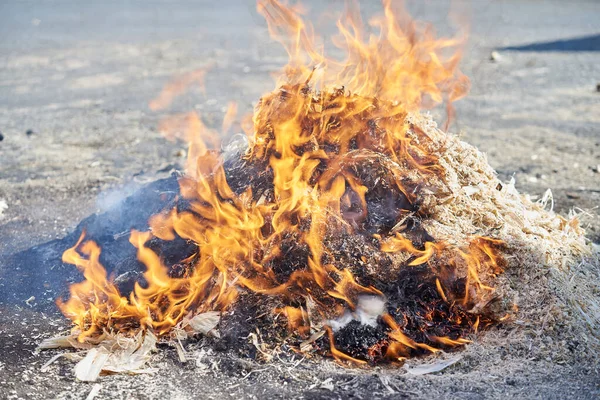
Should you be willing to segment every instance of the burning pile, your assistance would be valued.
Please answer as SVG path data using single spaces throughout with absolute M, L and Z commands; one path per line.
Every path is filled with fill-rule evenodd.
M 191 143 L 187 173 L 179 179 L 180 195 L 174 206 L 150 218 L 150 232 L 132 232 L 130 239 L 146 269 L 140 278 L 126 285 L 108 276 L 100 261 L 100 247 L 83 237 L 62 258 L 80 269 L 86 279 L 71 286 L 69 299 L 59 301 L 60 310 L 73 321 L 79 342 L 98 343 L 115 332 L 133 337 L 141 332 L 172 340 L 199 331 L 216 334 L 219 314 L 223 320 L 240 305 L 241 298 L 271 312 L 266 315 L 275 330 L 283 319 L 300 351 L 316 350 L 340 360 L 358 363 L 394 362 L 416 355 L 465 344 L 469 335 L 484 327 L 510 317 L 515 308 L 502 283 L 502 270 L 515 266 L 535 245 L 549 264 L 584 253 L 585 243 L 576 219 L 565 220 L 520 197 L 512 184 L 502 185 L 479 151 L 440 130 L 418 110 L 446 101 L 451 116 L 451 102 L 466 94 L 469 82 L 457 69 L 461 39 L 435 39 L 431 30 L 407 19 L 405 13 L 384 1 L 385 16 L 370 22 L 381 34 L 366 38 L 358 13 L 351 10 L 337 23 L 341 35 L 333 41 L 349 55 L 343 63 L 323 56 L 311 32 L 296 10 L 273 1 L 260 1 L 259 10 L 266 17 L 271 34 L 285 44 L 290 60 L 275 91 L 264 95 L 256 107 L 248 137 L 223 151 L 207 150 L 205 130 L 197 118 L 188 132 Z M 185 253 L 165 257 L 171 244 L 185 242 Z M 199 328 L 210 316 L 214 322 Z

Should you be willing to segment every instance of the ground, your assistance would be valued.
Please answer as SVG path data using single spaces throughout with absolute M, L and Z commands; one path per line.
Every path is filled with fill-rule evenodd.
M 255 13 L 253 2 L 186 2 L 178 0 L 162 3 L 131 2 L 124 4 L 70 2 L 49 3 L 3 2 L 0 6 L 0 159 L 0 286 L 11 280 L 11 255 L 67 235 L 84 217 L 104 210 L 147 183 L 164 176 L 182 161 L 183 144 L 164 141 L 157 129 L 159 119 L 167 113 L 197 110 L 209 124 L 218 125 L 229 100 L 237 101 L 242 112 L 249 111 L 262 93 L 274 88 L 270 75 L 286 61 L 284 52 L 269 39 L 262 18 Z M 505 181 L 514 176 L 518 190 L 540 198 L 548 188 L 552 189 L 555 210 L 565 215 L 573 209 L 580 214 L 591 241 L 600 242 L 600 94 L 596 86 L 600 83 L 600 4 L 594 1 L 514 1 L 477 1 L 467 8 L 472 32 L 462 66 L 473 83 L 470 95 L 456 104 L 458 118 L 451 130 L 487 153 L 490 163 Z M 372 370 L 345 369 L 328 360 L 281 359 L 266 365 L 223 352 L 203 358 L 208 366 L 197 362 L 179 363 L 173 349 L 163 349 L 153 362 L 160 372 L 146 376 L 113 376 L 101 378 L 98 398 L 243 398 L 397 397 L 494 398 L 593 398 L 600 395 L 600 371 L 584 359 L 575 364 L 542 352 L 543 338 L 527 335 L 516 326 L 504 326 L 482 335 L 463 352 L 461 361 L 439 374 L 413 377 L 401 369 L 379 368 Z M 69 328 L 57 312 L 43 313 L 23 302 L 0 304 L 0 398 L 85 398 L 94 384 L 75 382 L 70 362 L 60 361 L 43 373 L 39 369 L 54 353 L 34 353 L 38 341 Z M 195 88 L 165 112 L 151 112 L 147 104 L 173 76 L 208 65 L 214 65 L 204 94 Z M 445 29 L 448 4 L 436 1 L 411 6 L 412 13 Z M 29 303 L 51 305 L 54 299 L 30 293 L 37 298 Z M 191 354 L 200 355 L 201 342 L 189 344 Z M 330 1 L 325 8 L 339 9 L 341 2 Z M 371 14 L 378 8 L 370 2 L 364 13 Z M 506 336 L 523 337 L 518 341 L 502 342 Z M 317 15 L 319 2 L 309 7 Z M 487 360 L 478 359 L 489 350 Z

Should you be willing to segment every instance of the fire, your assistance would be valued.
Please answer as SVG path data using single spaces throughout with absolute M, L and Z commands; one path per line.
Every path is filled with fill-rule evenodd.
M 130 240 L 147 270 L 130 293 L 122 293 L 100 263 L 100 247 L 83 237 L 63 255 L 63 261 L 78 266 L 86 280 L 71 286 L 69 299 L 58 301 L 61 311 L 74 322 L 81 341 L 98 340 L 109 330 L 133 334 L 147 329 L 160 337 L 168 337 L 183 321 L 203 312 L 231 310 L 242 291 L 270 297 L 274 314 L 286 317 L 288 329 L 305 339 L 321 327 L 329 333 L 331 355 L 339 360 L 358 363 L 401 360 L 407 357 L 469 342 L 463 336 L 493 321 L 474 312 L 493 299 L 493 278 L 502 271 L 502 260 L 497 250 L 503 244 L 491 238 L 475 237 L 463 246 L 431 238 L 419 222 L 428 216 L 422 192 L 444 186 L 444 171 L 434 154 L 435 145 L 425 132 L 411 122 L 410 113 L 445 102 L 449 106 L 468 91 L 468 79 L 457 70 L 464 38 L 437 39 L 432 28 L 411 20 L 404 10 L 384 0 L 384 14 L 368 23 L 377 34 L 367 35 L 358 11 L 350 7 L 337 23 L 339 33 L 332 42 L 347 54 L 343 61 L 327 57 L 309 25 L 301 17 L 298 9 L 274 1 L 258 0 L 258 11 L 265 16 L 271 35 L 285 46 L 290 59 L 277 83 L 277 89 L 264 95 L 256 107 L 248 135 L 249 146 L 243 153 L 231 156 L 248 172 L 248 180 L 232 186 L 232 172 L 226 169 L 224 156 L 217 151 L 216 132 L 209 130 L 195 113 L 175 116 L 162 122 L 161 128 L 190 143 L 185 176 L 179 180 L 182 206 L 152 216 L 149 232 L 132 232 Z M 364 325 L 381 331 L 380 338 L 365 351 L 340 348 L 336 339 L 348 326 Z M 180 238 L 196 245 L 194 253 L 169 266 L 147 244 L 154 237 L 168 242 Z M 151 105 L 154 110 L 165 106 L 189 84 L 202 84 L 206 73 L 197 71 L 168 86 Z M 231 103 L 221 130 L 228 132 L 236 116 L 236 105 Z M 354 238 L 365 247 L 340 252 L 339 243 Z M 413 298 L 417 307 L 407 314 L 402 290 Z M 376 313 L 368 310 L 364 298 L 379 299 Z M 374 255 L 389 261 L 388 267 L 368 258 Z

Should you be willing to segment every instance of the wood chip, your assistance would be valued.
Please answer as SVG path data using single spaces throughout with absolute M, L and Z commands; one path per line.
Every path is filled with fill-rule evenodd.
M 102 387 L 103 386 L 99 383 L 95 383 L 97 384 L 94 384 L 91 390 L 86 398 L 86 400 L 93 400 L 100 391 Z
M 462 355 L 445 360 L 441 360 L 437 362 L 430 364 L 425 364 L 417 365 L 413 367 L 405 365 L 404 367 L 408 374 L 418 376 L 437 372 L 441 371 L 457 362 L 462 359 Z
M 94 347 L 93 349 L 89 350 L 87 354 L 75 367 L 75 375 L 78 380 L 86 382 L 92 382 L 96 381 L 109 357 L 109 353 L 101 351 Z
M 206 335 L 210 333 L 219 338 L 218 332 L 214 330 L 218 324 L 220 320 L 220 313 L 216 311 L 211 311 L 203 313 L 197 315 L 188 321 L 189 326 L 197 333 L 200 333 Z

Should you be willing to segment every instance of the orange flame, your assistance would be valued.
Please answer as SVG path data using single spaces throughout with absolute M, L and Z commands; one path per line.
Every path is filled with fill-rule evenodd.
M 459 71 L 458 67 L 467 33 L 463 32 L 455 38 L 437 39 L 433 27 L 412 20 L 400 1 L 383 0 L 384 15 L 369 20 L 369 24 L 376 33 L 367 36 L 357 5 L 348 7 L 344 15 L 337 21 L 338 35 L 333 38 L 334 45 L 347 55 L 342 61 L 324 55 L 324 44 L 318 45 L 311 26 L 305 23 L 300 16 L 297 8 L 286 6 L 275 0 L 258 0 L 258 10 L 266 19 L 270 34 L 286 48 L 290 60 L 279 80 L 278 85 L 303 83 L 311 79 L 319 83 L 320 88 L 343 87 L 351 93 L 393 102 L 404 110 L 415 111 L 425 105 L 423 100 L 428 97 L 432 105 L 439 104 L 445 99 L 450 103 L 466 95 L 469 89 L 469 79 Z
M 203 93 L 205 89 L 204 82 L 206 73 L 210 68 L 205 69 L 199 69 L 185 74 L 166 85 L 158 97 L 151 101 L 149 105 L 150 109 L 155 111 L 157 110 L 161 110 L 169 106 L 173 101 L 176 98 L 188 90 L 192 84 L 196 84 Z
M 99 263 L 100 248 L 83 237 L 63 255 L 64 261 L 78 266 L 86 280 L 71 286 L 71 297 L 58 305 L 81 331 L 80 340 L 100 335 L 107 330 L 126 332 L 149 329 L 159 336 L 168 335 L 182 320 L 197 313 L 231 308 L 240 289 L 277 298 L 281 305 L 274 311 L 287 317 L 289 329 L 306 336 L 311 333 L 311 319 L 316 315 L 324 322 L 358 310 L 360 295 L 386 297 L 375 285 L 379 280 L 349 262 L 346 266 L 332 247 L 331 238 L 347 235 L 362 235 L 371 238 L 382 254 L 393 254 L 404 260 L 400 273 L 426 269 L 438 303 L 450 311 L 436 311 L 433 307 L 414 317 L 430 321 L 439 318 L 453 319 L 457 326 L 477 330 L 480 316 L 468 316 L 468 310 L 492 296 L 491 279 L 502 270 L 496 248 L 500 243 L 490 238 L 474 238 L 468 246 L 460 249 L 441 241 L 416 243 L 401 230 L 390 229 L 419 210 L 418 195 L 421 186 L 443 183 L 444 173 L 434 154 L 435 146 L 427 134 L 406 119 L 410 113 L 445 101 L 449 104 L 467 93 L 468 81 L 457 68 L 464 38 L 436 39 L 432 29 L 410 20 L 403 9 L 384 0 L 384 15 L 369 22 L 378 33 L 366 36 L 358 10 L 350 8 L 338 22 L 339 35 L 333 41 L 347 56 L 342 62 L 325 56 L 310 26 L 302 20 L 297 9 L 272 0 L 258 0 L 258 11 L 265 16 L 271 35 L 285 45 L 290 58 L 275 91 L 263 95 L 253 115 L 249 148 L 242 157 L 247 166 L 257 169 L 263 187 L 259 188 L 251 180 L 240 190 L 231 187 L 217 149 L 217 133 L 205 127 L 198 115 L 191 113 L 162 120 L 161 129 L 170 137 L 190 141 L 186 177 L 180 179 L 181 196 L 189 205 L 185 210 L 171 209 L 150 218 L 150 233 L 132 232 L 131 242 L 138 250 L 138 258 L 145 266 L 143 284 L 137 283 L 127 298 Z M 456 335 L 446 336 L 421 331 L 424 344 L 408 336 L 409 317 L 390 309 L 374 318 L 386 327 L 386 337 L 368 350 L 395 362 L 418 352 L 438 351 L 434 346 L 457 346 L 469 341 Z M 152 236 L 169 242 L 178 237 L 195 244 L 196 252 L 178 263 L 183 272 L 174 276 L 158 255 L 145 245 Z M 188 84 L 203 82 L 205 72 L 197 71 L 168 86 L 150 106 L 153 110 L 166 107 Z M 336 348 L 332 327 L 328 327 L 331 354 L 341 362 L 366 363 Z M 228 132 L 237 114 L 237 107 L 231 103 L 221 129 Z M 378 222 L 375 202 L 383 210 L 385 222 Z M 315 299 L 310 319 L 305 298 Z M 362 253 L 359 258 L 364 262 L 370 261 Z

